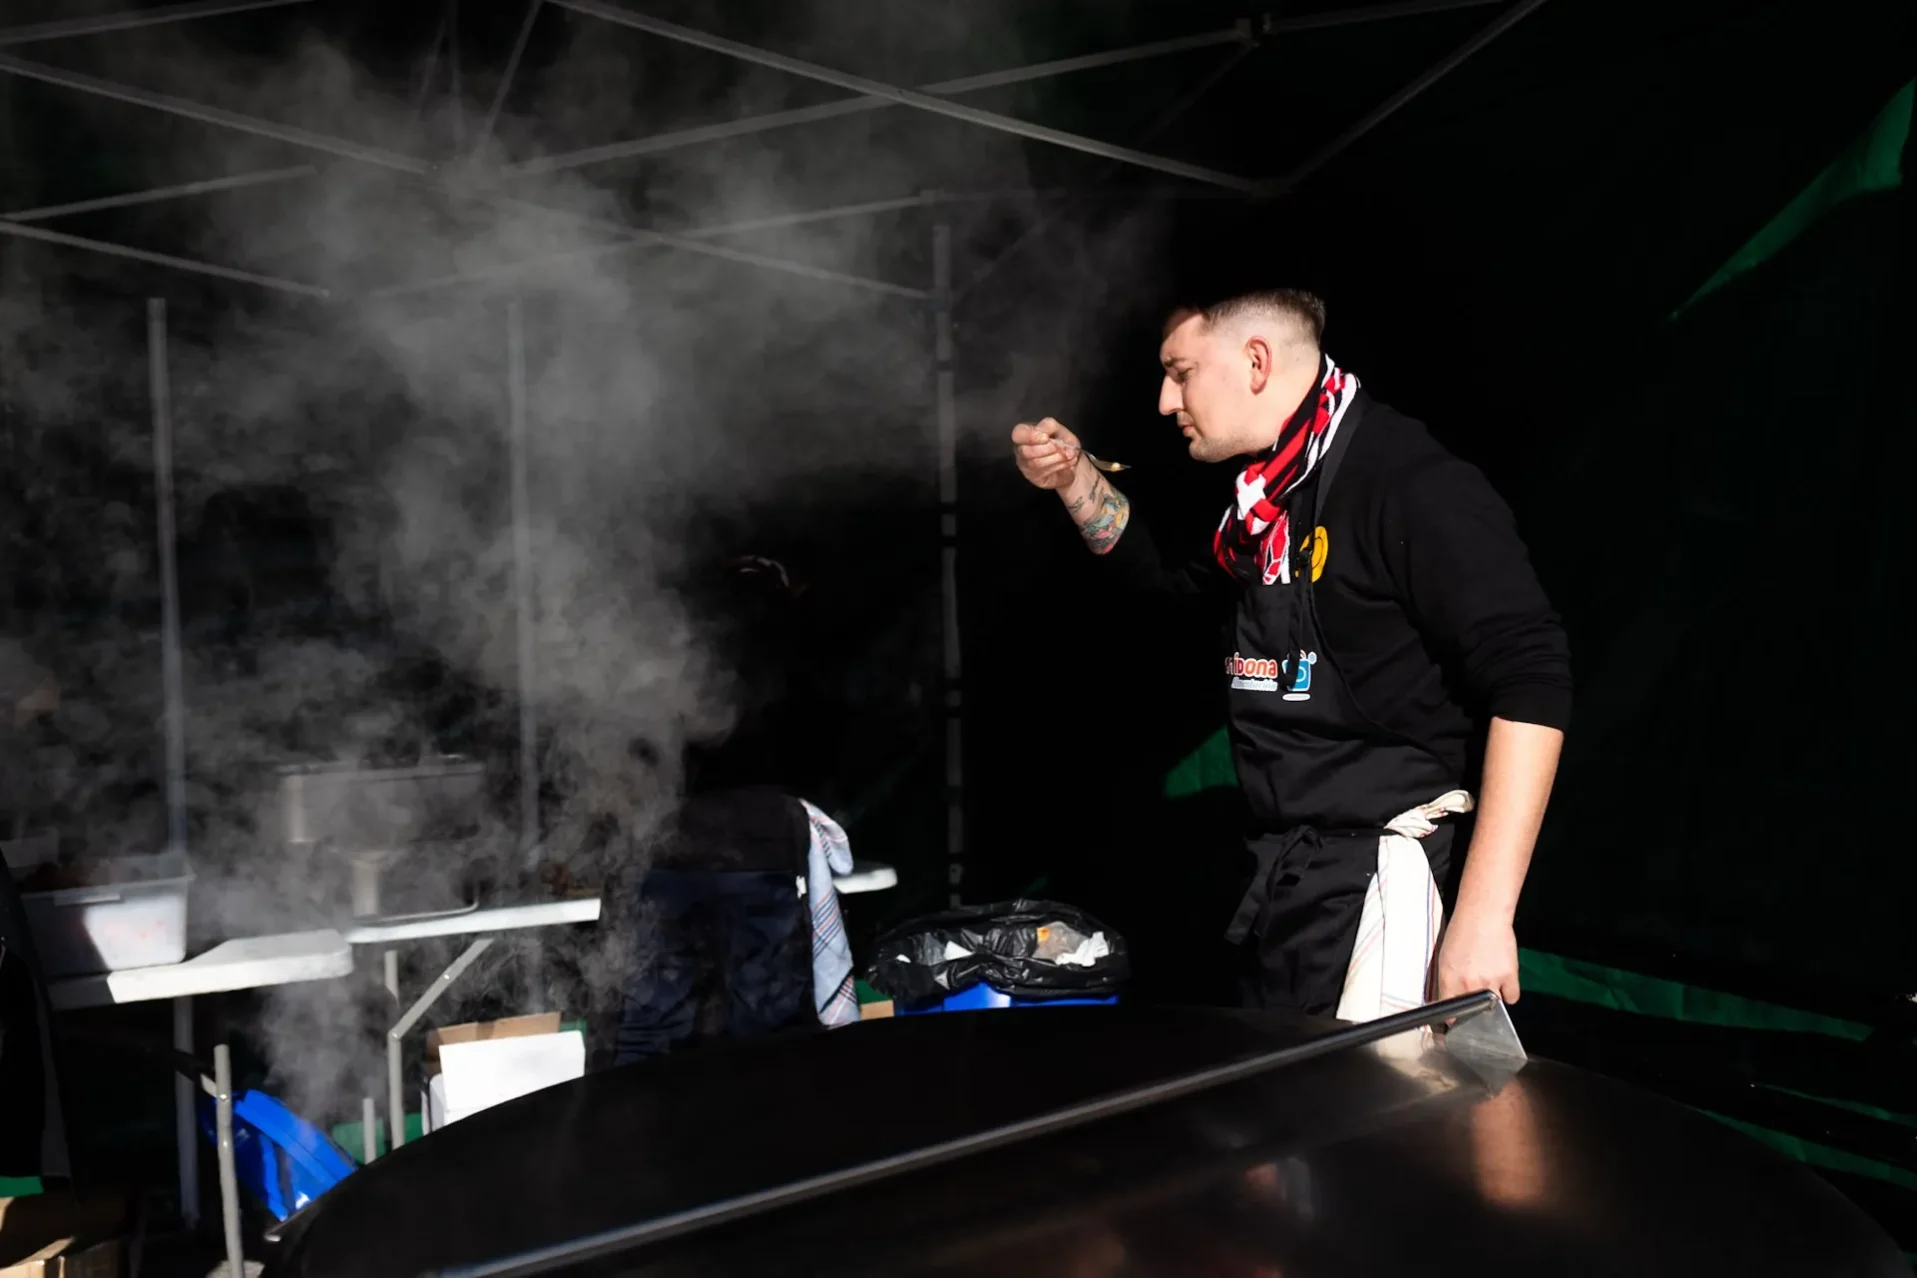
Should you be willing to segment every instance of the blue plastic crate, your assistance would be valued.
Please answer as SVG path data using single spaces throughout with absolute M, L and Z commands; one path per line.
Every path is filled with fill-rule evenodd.
M 294 1114 L 276 1099 L 259 1091 L 245 1091 L 234 1096 L 233 1137 L 237 1179 L 256 1195 L 276 1218 L 282 1221 L 344 1179 L 356 1167 L 352 1160 L 319 1129 Z M 201 1127 L 208 1139 L 217 1142 L 217 1120 L 213 1099 L 202 1095 L 198 1109 Z
M 981 983 L 949 996 L 940 1003 L 913 1011 L 899 1008 L 896 1015 L 919 1015 L 946 1012 L 1008 1008 L 1100 1005 L 1114 1005 L 1119 1001 L 1116 995 L 1104 998 L 1064 998 L 1037 1000 L 1016 998 L 989 985 Z

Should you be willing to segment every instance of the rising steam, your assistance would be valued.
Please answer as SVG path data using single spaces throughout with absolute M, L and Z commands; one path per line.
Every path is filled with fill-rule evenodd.
M 89 72 L 444 163 L 426 176 L 294 153 L 256 138 L 182 125 L 140 156 L 148 183 L 313 160 L 314 175 L 155 212 L 173 252 L 328 288 L 326 302 L 247 291 L 211 294 L 167 277 L 137 287 L 181 289 L 169 306 L 182 572 L 194 582 L 231 582 L 220 574 L 222 495 L 276 493 L 330 528 L 317 560 L 247 577 L 247 598 L 190 597 L 185 660 L 197 929 L 236 936 L 318 925 L 340 913 L 331 888 L 277 848 L 259 818 L 259 777 L 278 762 L 373 759 L 408 749 L 472 749 L 497 766 L 515 758 L 519 681 L 508 432 L 508 306 L 524 314 L 537 752 L 545 794 L 544 853 L 588 880 L 643 861 L 647 838 L 678 797 L 685 744 L 725 731 L 739 678 L 711 653 L 685 581 L 755 512 L 899 482 L 931 491 L 929 317 L 923 302 L 819 278 L 819 272 L 929 286 L 925 212 L 790 224 L 705 240 L 735 257 L 629 244 L 621 225 L 700 230 L 820 205 L 914 193 L 941 164 L 948 181 L 1002 191 L 1026 181 L 1020 147 L 976 130 L 879 113 L 611 169 L 509 177 L 495 166 L 568 147 L 819 101 L 835 92 L 682 55 L 550 10 L 565 39 L 536 46 L 491 140 L 475 147 L 487 103 L 472 93 L 458 108 L 467 155 L 449 155 L 452 104 L 361 65 L 342 44 L 314 36 L 279 58 L 249 60 L 178 27 L 87 51 Z M 87 820 L 71 837 L 96 854 L 150 850 L 164 835 L 156 724 L 160 711 L 143 313 L 138 296 L 70 283 L 42 249 L 7 244 L 0 312 L 0 366 L 14 433 L 39 440 L 32 458 L 16 457 L 8 556 L 39 563 L 42 600 L 14 600 L 15 634 L 60 653 L 71 741 L 60 801 Z M 378 994 L 344 983 L 275 991 L 261 1026 L 283 1095 L 314 1118 L 354 1112 L 378 1066 L 375 1034 L 390 1013 Z M 523 866 L 516 788 L 497 784 L 460 863 L 434 866 L 450 883 L 479 871 L 504 881 Z M 919 6 L 975 68 L 1020 61 L 1020 33 L 939 5 Z M 23 628 L 59 606 L 61 573 L 82 580 L 102 607 L 79 632 Z M 589 930 L 546 938 L 602 987 L 620 971 Z M 787 6 L 787 48 L 855 44 L 843 6 L 830 33 L 803 29 L 819 11 Z M 429 657 L 457 687 L 436 700 L 400 694 L 408 672 Z M 103 137 L 126 117 L 122 106 L 75 104 Z M 489 271 L 483 282 L 425 290 L 394 287 Z M 928 580 L 895 583 L 904 608 L 922 608 Z M 1023 271 L 1042 297 L 1043 254 Z M 960 267 L 975 254 L 961 226 Z

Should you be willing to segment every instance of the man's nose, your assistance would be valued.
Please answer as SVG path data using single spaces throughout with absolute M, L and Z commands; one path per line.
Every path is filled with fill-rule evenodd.
M 1158 406 L 1161 415 L 1175 415 L 1183 409 L 1176 383 L 1168 377 L 1162 382 Z

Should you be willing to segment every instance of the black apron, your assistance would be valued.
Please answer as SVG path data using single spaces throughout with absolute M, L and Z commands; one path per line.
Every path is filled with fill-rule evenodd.
M 1259 754 L 1280 759 L 1276 768 L 1239 770 L 1254 807 L 1271 822 L 1246 839 L 1252 876 L 1226 933 L 1229 943 L 1250 946 L 1240 994 L 1248 1005 L 1330 1015 L 1339 1003 L 1385 821 L 1444 792 L 1442 763 L 1414 742 L 1383 733 L 1364 713 L 1335 662 L 1312 602 L 1314 565 L 1329 567 L 1330 553 L 1313 552 L 1319 519 L 1339 463 L 1359 422 L 1349 418 L 1318 471 L 1292 499 L 1299 518 L 1292 528 L 1292 583 L 1247 586 L 1234 620 L 1233 653 L 1227 665 L 1234 737 L 1257 734 Z M 1422 843 L 1438 882 L 1445 881 L 1453 830 L 1443 825 Z M 1296 640 L 1298 649 L 1274 668 L 1273 635 Z

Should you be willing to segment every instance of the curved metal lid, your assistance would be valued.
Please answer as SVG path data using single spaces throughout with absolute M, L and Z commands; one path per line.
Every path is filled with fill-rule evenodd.
M 1846 1200 L 1803 1169 L 1720 1124 L 1635 1090 L 1552 1063 L 1534 1061 L 1496 1090 L 1439 1051 L 1415 1066 L 1360 1046 L 700 1231 L 549 1272 L 586 1274 L 803 1273 L 923 1275 L 1468 1274 L 1691 1275 L 1734 1272 L 1745 1278 L 1833 1272 L 1908 1277 L 1895 1245 Z M 466 1119 L 354 1174 L 320 1201 L 269 1272 L 302 1278 L 446 1272 L 924 1148 L 1121 1091 L 1310 1040 L 1332 1025 L 1276 1015 L 1174 1009 L 1056 1008 L 906 1018 L 743 1044 L 591 1076 Z

